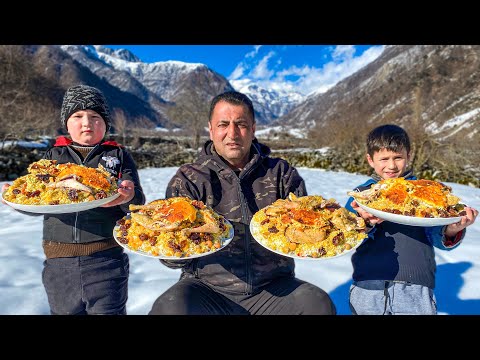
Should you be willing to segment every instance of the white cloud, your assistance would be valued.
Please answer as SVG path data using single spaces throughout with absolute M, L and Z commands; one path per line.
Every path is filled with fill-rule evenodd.
M 262 46 L 263 45 L 255 45 L 254 47 L 253 45 L 253 50 L 246 54 L 244 59 L 236 66 L 232 73 L 228 76 L 228 80 L 236 80 L 244 76 L 245 72 L 251 67 L 248 62 L 252 61 L 248 59 L 252 59 L 255 58 L 259 51 Z M 259 71 L 261 71 L 260 68 Z
M 355 47 L 352 45 L 339 45 L 337 46 L 336 46 L 333 52 L 332 57 L 334 60 L 338 60 L 342 61 L 343 59 L 347 59 L 352 58 L 355 53 Z
M 275 55 L 275 52 L 271 51 L 267 54 L 267 55 L 262 58 L 255 68 L 251 71 L 249 75 L 255 79 L 259 80 L 272 78 L 271 77 L 274 75 L 274 71 L 268 69 L 268 60 Z
M 254 48 L 254 50 L 246 54 L 245 58 L 254 58 L 258 53 L 258 52 L 262 46 L 263 45 L 255 45 Z
M 243 76 L 244 72 L 244 67 L 243 63 L 239 63 L 233 71 L 228 77 L 229 80 L 235 80 Z
M 281 65 L 286 63 L 282 59 L 282 53 L 271 51 L 257 62 L 255 60 L 260 51 L 261 46 L 255 47 L 253 51 L 249 52 L 244 59 L 236 68 L 229 77 L 229 80 L 246 79 L 253 79 L 261 86 L 267 89 L 271 89 L 289 91 L 294 91 L 302 94 L 307 95 L 313 92 L 317 93 L 321 93 L 326 91 L 343 79 L 347 77 L 374 60 L 382 53 L 384 46 L 373 46 L 368 49 L 358 56 L 355 56 L 356 48 L 354 45 L 339 45 L 335 47 L 329 47 L 331 61 L 319 67 L 308 65 L 301 66 L 293 65 L 283 69 Z

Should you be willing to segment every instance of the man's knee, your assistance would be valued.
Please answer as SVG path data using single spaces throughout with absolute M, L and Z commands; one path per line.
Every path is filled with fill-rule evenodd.
M 174 303 L 175 302 L 170 302 L 165 299 L 164 296 L 159 296 L 155 301 L 148 315 L 165 315 L 174 314 L 174 311 L 176 307 Z M 166 303 L 168 302 L 169 304 Z
M 297 300 L 302 302 L 303 309 L 302 313 L 306 315 L 336 315 L 336 309 L 335 305 L 330 297 L 327 292 L 309 283 L 297 296 Z

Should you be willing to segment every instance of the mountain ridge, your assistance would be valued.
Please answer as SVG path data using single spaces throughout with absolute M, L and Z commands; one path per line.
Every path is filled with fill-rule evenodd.
M 391 45 L 385 47 L 383 53 L 374 60 L 323 93 L 313 93 L 306 97 L 300 94 L 264 88 L 250 80 L 228 80 L 222 75 L 210 69 L 205 64 L 174 61 L 145 63 L 133 53 L 124 49 L 114 50 L 101 45 L 19 45 L 27 54 L 23 61 L 29 62 L 42 74 L 58 84 L 52 86 L 56 88 L 53 102 L 59 104 L 61 91 L 76 82 L 86 82 L 100 86 L 112 103 L 112 107 L 125 111 L 128 121 L 145 118 L 157 127 L 185 129 L 192 122 L 182 122 L 181 116 L 186 110 L 204 117 L 211 99 L 220 92 L 236 89 L 247 94 L 253 101 L 259 128 L 266 127 L 282 127 L 286 133 L 302 128 L 312 139 L 325 129 L 341 126 L 354 128 L 360 124 L 366 129 L 389 121 L 411 129 L 420 128 L 440 140 L 451 139 L 455 141 L 478 138 L 480 99 L 480 45 Z
M 322 94 L 311 96 L 288 113 L 274 122 L 286 126 L 301 125 L 318 131 L 335 123 L 347 119 L 354 123 L 362 123 L 371 128 L 380 124 L 390 122 L 409 128 L 420 127 L 441 140 L 452 136 L 461 138 L 465 136 L 469 138 L 478 137 L 478 127 L 480 120 L 477 110 L 480 106 L 480 90 L 477 85 L 480 78 L 480 46 L 460 45 L 400 45 L 386 47 L 383 53 L 375 60 Z M 463 129 L 456 128 L 460 121 Z
M 96 86 L 105 94 L 113 113 L 113 134 L 143 154 L 146 150 L 140 143 L 149 138 L 170 138 L 174 142 L 181 140 L 188 142 L 189 149 L 197 149 L 201 141 L 207 137 L 206 124 L 211 98 L 226 90 L 238 89 L 250 96 L 255 105 L 258 124 L 256 136 L 274 149 L 308 148 L 315 154 L 286 154 L 294 165 L 341 169 L 352 172 L 368 172 L 369 168 L 365 161 L 365 137 L 367 132 L 379 124 L 392 123 L 404 127 L 410 134 L 413 146 L 412 165 L 420 176 L 431 179 L 457 179 L 461 182 L 478 184 L 480 164 L 479 122 L 480 118 L 480 45 L 409 45 L 387 46 L 379 57 L 323 93 L 314 93 L 303 99 L 299 95 L 296 106 L 284 99 L 285 94 L 275 89 L 265 89 L 253 82 L 230 81 L 201 64 L 191 64 L 174 61 L 147 65 L 132 53 L 120 49 L 115 52 L 96 46 L 62 45 L 0 45 L 0 139 L 15 140 L 42 135 L 65 134 L 65 130 L 60 126 L 59 113 L 63 95 L 67 87 L 80 83 Z M 314 150 L 329 148 L 328 158 Z M 154 159 L 157 153 L 153 151 L 149 156 Z M 162 127 L 166 132 L 152 131 Z

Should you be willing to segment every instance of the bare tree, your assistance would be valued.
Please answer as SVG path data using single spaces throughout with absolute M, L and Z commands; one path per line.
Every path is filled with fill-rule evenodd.
M 8 45 L 0 45 L 0 138 L 3 144 L 6 139 L 17 140 L 29 136 L 33 136 L 52 129 L 57 114 L 49 100 L 35 95 L 37 93 L 41 93 L 36 85 L 41 82 L 41 77 L 35 73 L 27 56 L 24 51 L 22 46 Z
M 133 139 L 131 145 L 136 148 L 141 146 L 141 137 L 151 135 L 155 127 L 155 122 L 144 116 L 141 116 L 134 119 L 129 132 Z
M 126 135 L 128 127 L 128 123 L 127 118 L 124 111 L 122 109 L 118 109 L 116 108 L 113 113 L 112 119 L 113 118 L 112 124 L 116 134 L 122 137 L 122 143 L 125 147 L 126 145 Z
M 168 110 L 168 116 L 172 123 L 180 126 L 188 131 L 191 137 L 190 145 L 196 150 L 200 145 L 200 140 L 202 135 L 205 134 L 205 129 L 207 126 L 208 120 L 209 104 L 200 94 L 190 89 L 181 99 L 176 105 Z
M 2 45 L 0 48 L 0 132 L 3 142 L 8 139 L 15 139 L 17 132 L 17 122 L 15 118 L 21 109 L 20 103 L 27 95 L 27 91 L 29 76 L 29 71 L 23 67 L 19 59 L 22 56 L 20 47 L 16 46 Z

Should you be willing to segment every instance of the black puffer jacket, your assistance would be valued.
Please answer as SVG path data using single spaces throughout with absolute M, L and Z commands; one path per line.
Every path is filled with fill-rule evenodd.
M 60 163 L 68 162 L 95 168 L 100 164 L 114 176 L 123 180 L 131 180 L 135 185 L 135 195 L 131 202 L 117 206 L 105 208 L 100 207 L 75 213 L 57 214 L 44 214 L 43 240 L 67 243 L 86 243 L 113 238 L 113 229 L 117 220 L 123 217 L 128 211 L 129 204 L 145 204 L 145 199 L 135 164 L 130 154 L 115 142 L 105 142 L 96 146 L 83 161 L 75 151 L 69 146 L 71 139 L 60 137 L 53 148 L 49 149 L 44 156 L 45 159 L 56 160 Z
M 291 191 L 298 196 L 306 195 L 305 183 L 295 168 L 282 159 L 269 157 L 270 149 L 255 140 L 252 145 L 250 161 L 238 176 L 226 164 L 212 148 L 213 142 L 207 141 L 195 163 L 181 166 L 168 184 L 166 197 L 183 196 L 202 201 L 232 222 L 235 230 L 235 237 L 227 247 L 213 254 L 187 261 L 160 260 L 167 266 L 173 268 L 182 267 L 182 276 L 196 276 L 220 291 L 233 294 L 250 294 L 277 277 L 294 276 L 294 259 L 278 255 L 264 248 L 253 239 L 249 229 L 250 220 L 255 212 L 281 198 L 286 198 Z

